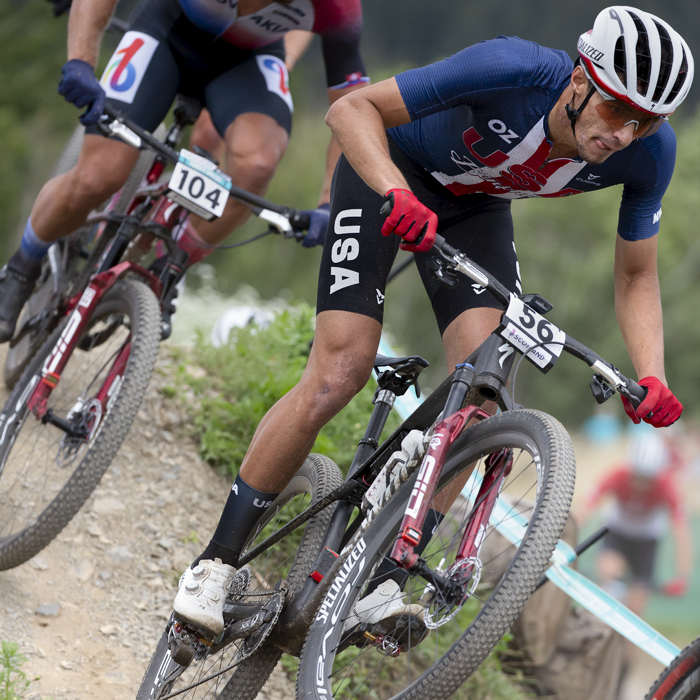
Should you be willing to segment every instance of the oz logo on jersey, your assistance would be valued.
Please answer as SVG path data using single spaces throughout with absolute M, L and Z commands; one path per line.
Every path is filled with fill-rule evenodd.
M 132 103 L 151 59 L 158 45 L 158 41 L 145 33 L 134 31 L 128 31 L 124 36 L 107 66 L 100 82 L 108 97 L 130 104 Z
M 293 112 L 293 104 L 290 90 L 288 84 L 288 74 L 287 69 L 283 61 L 276 57 L 271 55 L 257 55 L 256 59 L 260 70 L 265 79 L 268 90 L 276 94 L 284 100 L 291 112 Z

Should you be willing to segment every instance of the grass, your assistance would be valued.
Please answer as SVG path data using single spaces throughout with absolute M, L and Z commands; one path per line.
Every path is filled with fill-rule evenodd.
M 0 663 L 0 700 L 18 700 L 24 697 L 28 688 L 32 681 L 30 680 L 22 669 L 22 667 L 26 661 L 26 655 L 19 653 L 19 648 L 17 643 L 4 641 L 0 641 L 1 648 Z
M 235 476 L 260 420 L 275 403 L 299 382 L 306 365 L 314 332 L 314 311 L 309 305 L 299 305 L 277 315 L 268 327 L 263 329 L 253 324 L 234 330 L 227 346 L 217 348 L 200 338 L 191 351 L 179 351 L 180 366 L 173 385 L 166 389 L 165 395 L 171 397 L 190 391 L 189 407 L 195 436 L 200 440 L 200 452 L 203 458 L 214 466 Z M 339 415 L 327 424 L 318 437 L 312 451 L 330 457 L 346 472 L 371 415 L 374 387 L 371 381 Z M 203 368 L 207 376 L 195 376 L 187 369 L 193 365 Z M 391 416 L 386 430 L 393 430 L 400 422 L 397 416 Z

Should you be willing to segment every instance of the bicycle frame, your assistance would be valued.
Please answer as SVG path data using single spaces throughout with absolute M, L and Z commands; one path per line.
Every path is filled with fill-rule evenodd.
M 179 115 L 176 107 L 176 118 L 163 143 L 109 107 L 104 109 L 109 122 L 100 122 L 107 134 L 111 131 L 138 148 L 145 144 L 156 152 L 156 157 L 129 205 L 125 215 L 112 215 L 113 199 L 106 211 L 88 218 L 87 225 L 96 224 L 98 243 L 88 258 L 85 273 L 91 276 L 78 285 L 80 292 L 66 301 L 58 303 L 56 311 L 61 308 L 62 313 L 51 315 L 57 318 L 67 314 L 68 319 L 55 347 L 42 368 L 41 378 L 31 390 L 28 406 L 37 419 L 51 423 L 72 437 L 86 438 L 85 428 L 78 429 L 47 410 L 47 402 L 53 390 L 58 384 L 69 358 L 89 324 L 97 305 L 118 280 L 129 274 L 135 274 L 143 278 L 163 304 L 170 301 L 186 268 L 188 254 L 176 246 L 171 231 L 186 220 L 190 213 L 187 207 L 168 198 L 168 185 L 157 182 L 167 162 L 178 163 L 179 155 L 173 149 L 184 127 L 193 120 L 191 111 L 184 102 Z M 232 185 L 230 195 L 251 207 L 256 214 L 284 233 L 298 238 L 299 229 L 308 228 L 308 217 L 291 208 L 276 205 Z M 148 249 L 155 238 L 163 240 L 168 250 L 166 265 L 159 278 L 132 260 L 120 262 L 130 243 L 141 234 L 150 235 Z M 128 339 L 115 358 L 103 384 L 98 390 L 96 397 L 105 413 L 120 380 L 129 355 L 130 343 Z M 55 283 L 54 293 L 58 295 L 62 270 L 55 254 L 49 257 Z M 31 319 L 25 326 L 29 330 L 35 321 Z
M 87 327 L 97 306 L 105 294 L 120 279 L 130 272 L 137 274 L 146 280 L 153 290 L 158 296 L 162 285 L 160 280 L 142 267 L 129 262 L 124 262 L 95 276 L 79 298 L 71 300 L 72 311 L 57 343 L 42 368 L 42 377 L 33 390 L 27 405 L 37 419 L 53 423 L 65 430 L 72 437 L 77 437 L 66 423 L 47 412 L 47 401 L 51 393 L 58 383 L 69 358 Z M 117 355 L 105 381 L 99 391 L 97 396 L 106 414 L 107 404 L 114 391 L 114 382 L 119 380 L 128 356 L 128 343 Z

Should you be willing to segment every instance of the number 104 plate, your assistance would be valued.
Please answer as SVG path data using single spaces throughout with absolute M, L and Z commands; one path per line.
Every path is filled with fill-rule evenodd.
M 210 161 L 196 154 L 183 149 L 180 153 L 180 159 L 176 165 L 170 180 L 168 197 L 197 215 L 207 220 L 212 220 L 221 216 L 228 198 L 231 185 L 231 180 Z
M 515 295 L 511 294 L 510 301 L 501 323 L 500 335 L 545 373 L 551 369 L 561 354 L 566 337 L 564 332 L 545 319 Z

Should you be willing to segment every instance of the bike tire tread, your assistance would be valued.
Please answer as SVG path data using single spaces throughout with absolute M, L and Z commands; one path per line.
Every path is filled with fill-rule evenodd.
M 0 544 L 0 570 L 11 569 L 27 561 L 43 549 L 61 532 L 91 495 L 125 439 L 143 399 L 154 368 L 160 341 L 160 308 L 155 295 L 146 285 L 135 279 L 126 279 L 116 283 L 105 296 L 102 303 L 123 294 L 132 301 L 132 343 L 126 372 L 116 400 L 100 432 L 74 472 L 60 491 L 32 525 Z M 27 382 L 37 371 L 56 343 L 63 326 L 59 326 L 40 351 L 36 353 L 25 374 L 13 391 L 7 403 L 17 399 Z

